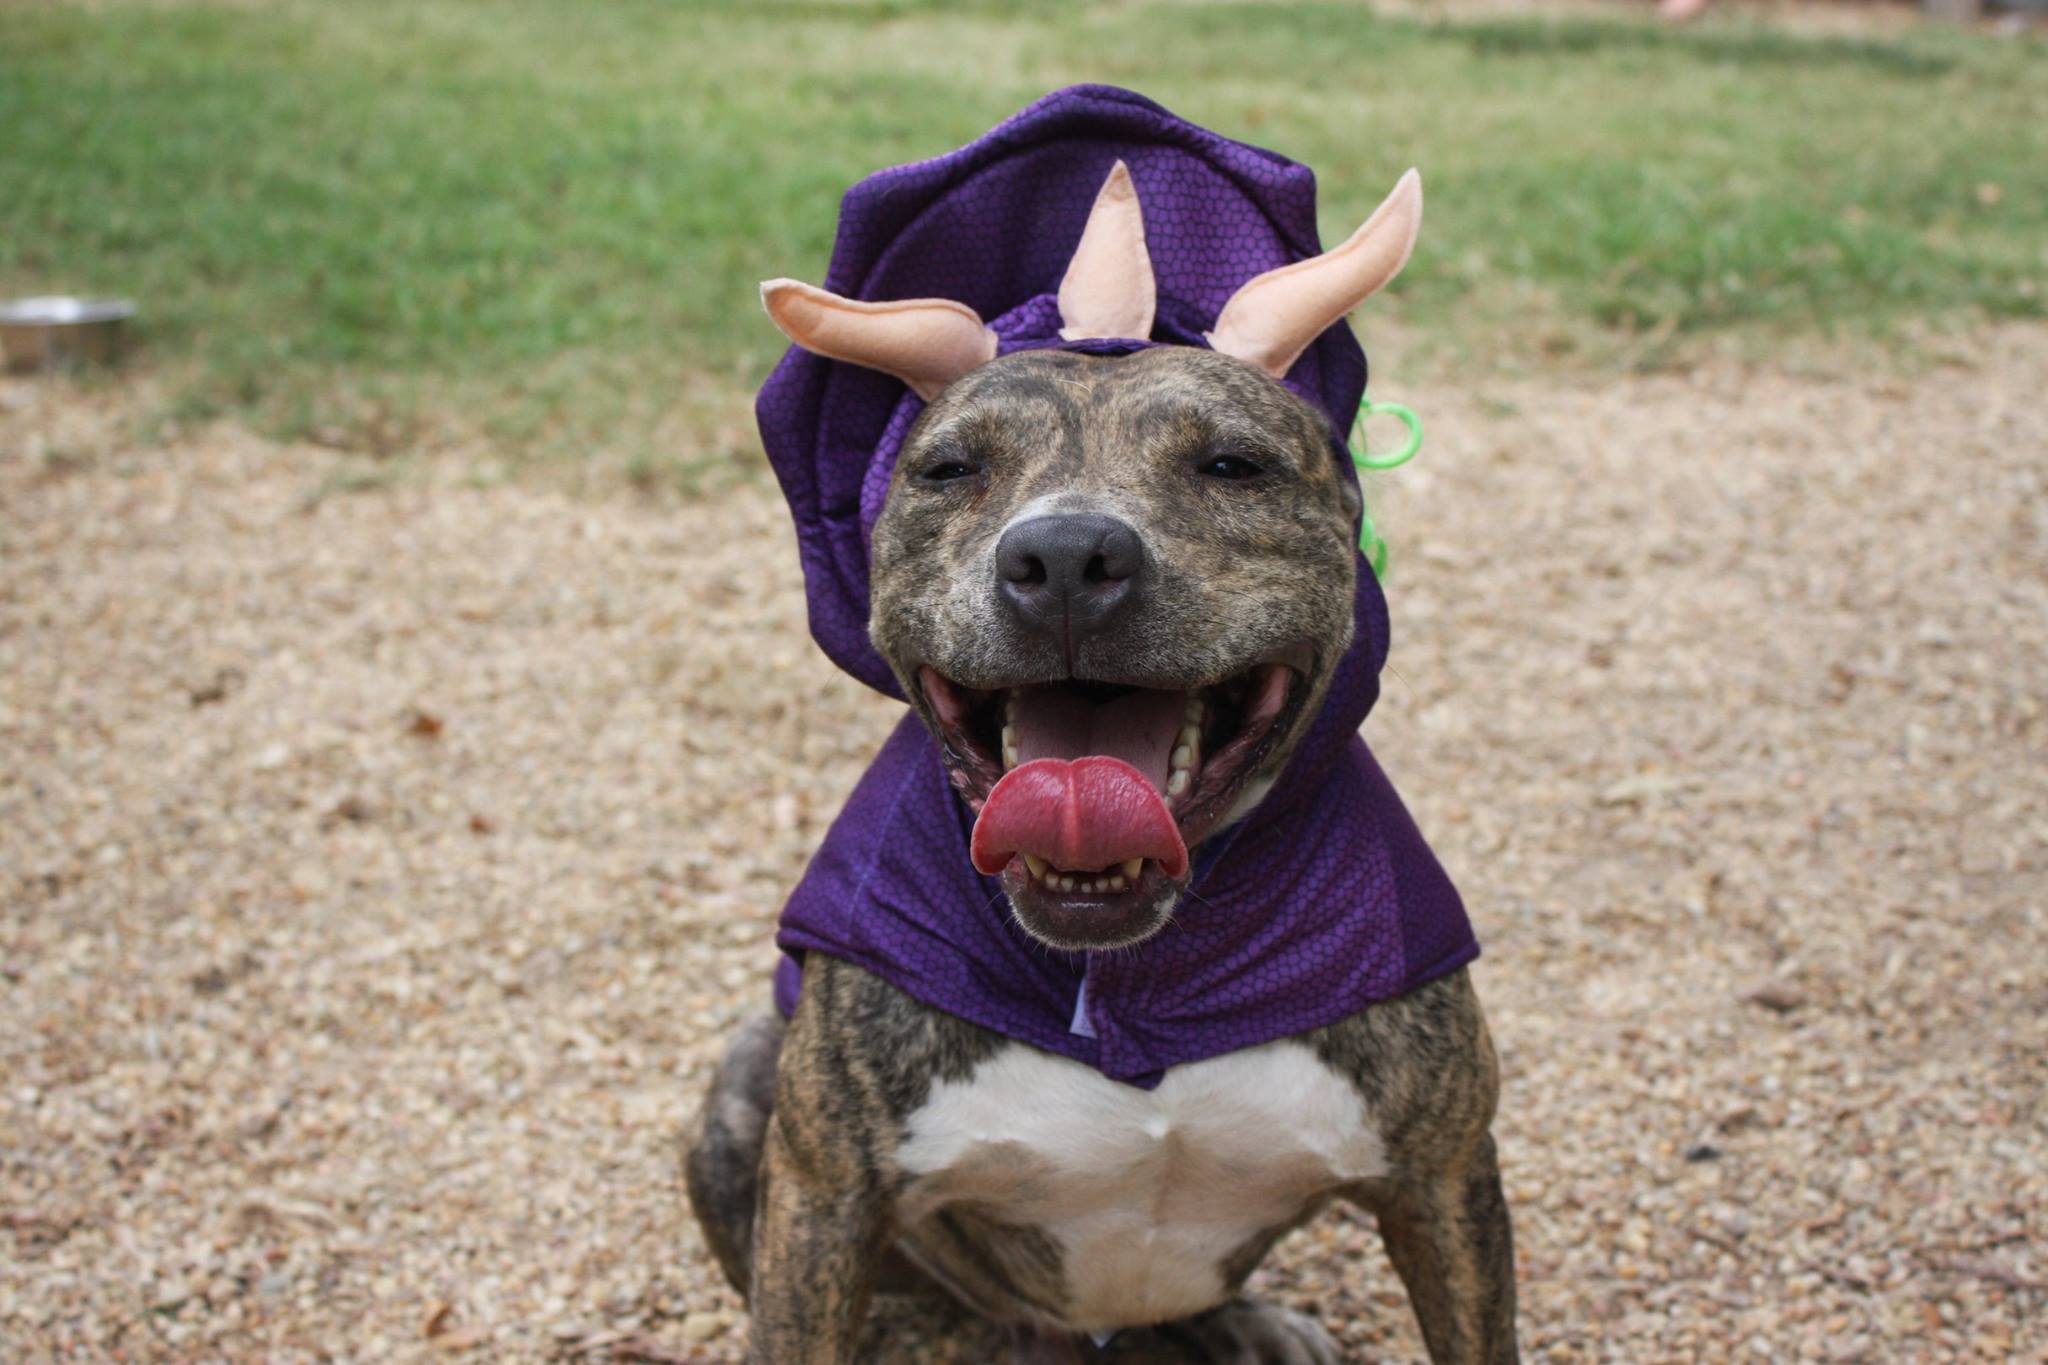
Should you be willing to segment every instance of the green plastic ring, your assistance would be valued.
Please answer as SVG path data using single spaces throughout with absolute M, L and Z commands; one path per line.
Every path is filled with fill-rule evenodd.
M 1388 558 L 1388 544 L 1368 522 L 1362 527 L 1360 549 L 1365 556 L 1376 578 L 1385 579 Z
M 1420 450 L 1423 438 L 1423 428 L 1419 416 L 1405 405 L 1388 402 L 1375 402 L 1368 399 L 1361 401 L 1358 420 L 1354 427 L 1351 451 L 1355 463 L 1363 469 L 1384 470 L 1396 468 L 1410 461 Z M 1380 456 L 1369 455 L 1365 449 L 1364 426 L 1366 418 L 1375 415 L 1394 416 L 1406 426 L 1408 434 L 1406 442 L 1395 452 Z
M 1355 464 L 1361 469 L 1379 471 L 1396 468 L 1410 461 L 1420 451 L 1423 435 L 1421 419 L 1409 407 L 1395 403 L 1378 403 L 1362 398 L 1348 447 Z M 1376 457 L 1368 454 L 1365 444 L 1365 421 L 1371 415 L 1390 415 L 1400 420 L 1407 428 L 1408 436 L 1403 446 L 1391 454 Z M 1361 513 L 1360 550 L 1365 555 L 1375 577 L 1384 579 L 1388 560 L 1388 544 L 1377 531 L 1368 513 Z

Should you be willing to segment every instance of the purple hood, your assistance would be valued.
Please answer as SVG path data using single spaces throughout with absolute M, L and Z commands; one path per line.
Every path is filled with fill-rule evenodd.
M 1378 582 L 1360 559 L 1355 643 L 1338 664 L 1329 695 L 1274 791 L 1249 817 L 1196 849 L 1191 887 L 1165 932 L 1118 953 L 1058 953 L 1018 928 L 997 882 L 976 873 L 968 856 L 972 816 L 950 787 L 936 746 L 913 714 L 905 716 L 855 790 L 786 906 L 777 942 L 792 955 L 814 950 L 861 965 L 934 1007 L 1137 1084 L 1154 1084 L 1166 1068 L 1329 1024 L 1471 961 L 1479 951 L 1456 892 L 1356 731 L 1375 701 L 1388 641 L 1386 604 Z M 1305 166 L 1193 126 L 1128 90 L 1084 85 L 1053 93 L 952 154 L 874 174 L 847 193 L 825 288 L 855 300 L 946 297 L 971 305 L 998 335 L 1001 352 L 1049 347 L 1115 353 L 1155 344 L 1199 345 L 1228 297 L 1257 273 L 1317 254 L 1314 177 Z M 760 393 L 756 408 L 764 445 L 796 520 L 813 636 L 841 669 L 897 698 L 894 675 L 868 641 L 868 548 L 901 444 L 923 403 L 897 379 L 791 348 Z M 1055 293 L 1101 183 L 1116 160 L 1127 162 L 1140 195 L 1159 297 L 1152 337 L 1064 343 Z M 1355 478 L 1342 438 L 1365 387 L 1365 355 L 1342 322 L 1308 348 L 1283 382 L 1329 417 L 1332 455 Z M 794 1005 L 795 964 L 787 959 L 777 978 L 779 1004 Z

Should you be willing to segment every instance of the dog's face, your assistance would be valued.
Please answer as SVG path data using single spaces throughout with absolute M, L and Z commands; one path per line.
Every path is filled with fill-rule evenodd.
M 1125 947 L 1160 931 L 1188 885 L 1190 848 L 1258 804 L 1296 747 L 1352 634 L 1357 500 L 1319 413 L 1276 383 L 1318 336 L 1400 271 L 1420 229 L 1421 183 L 1412 170 L 1360 230 L 1335 250 L 1258 274 L 1230 296 L 1202 348 L 1161 345 L 1114 357 L 1031 349 L 998 358 L 999 339 L 970 308 L 949 298 L 855 301 L 787 279 L 762 286 L 769 314 L 801 347 L 896 376 L 928 402 L 904 443 L 872 544 L 870 635 L 941 747 L 955 787 L 977 813 L 970 852 L 979 871 L 999 876 L 1023 927 L 1058 948 Z M 1134 179 L 1118 162 L 1101 189 L 1056 297 L 1066 341 L 1151 336 L 1157 297 Z
M 1357 500 L 1318 412 L 1243 361 L 1190 347 L 1158 347 L 1110 358 L 1055 351 L 1022 352 L 980 366 L 937 396 L 908 434 L 873 541 L 871 635 L 940 744 L 957 790 L 977 812 L 976 863 L 1000 875 L 1022 927 L 1054 946 L 1098 948 L 1134 943 L 1160 930 L 1185 889 L 1187 869 L 1153 802 L 1160 802 L 1187 849 L 1257 804 L 1294 749 L 1352 635 Z M 1064 760 L 1032 791 L 1022 772 L 993 806 L 989 799 L 1006 773 L 1045 758 Z M 1110 756 L 1129 766 L 1111 773 L 1088 757 Z M 1133 769 L 1157 794 L 1131 792 Z

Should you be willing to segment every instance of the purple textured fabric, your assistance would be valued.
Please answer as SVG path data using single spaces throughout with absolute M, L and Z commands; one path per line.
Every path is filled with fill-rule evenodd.
M 968 855 L 972 816 L 948 784 L 936 746 L 913 715 L 905 717 L 862 779 L 785 907 L 778 942 L 790 954 L 820 951 L 871 969 L 927 1004 L 1139 1085 L 1155 1084 L 1165 1068 L 1329 1024 L 1471 961 L 1479 950 L 1456 892 L 1356 731 L 1375 701 L 1387 646 L 1387 613 L 1379 583 L 1360 560 L 1355 643 L 1338 665 L 1329 695 L 1280 782 L 1249 818 L 1196 849 L 1191 887 L 1168 930 L 1135 949 L 1103 954 L 1060 954 L 1016 926 L 997 882 L 975 873 Z M 1048 347 L 1120 353 L 1155 344 L 1199 345 L 1229 295 L 1257 273 L 1318 253 L 1313 176 L 1303 165 L 1192 126 L 1131 91 L 1086 85 L 1051 94 L 956 153 L 869 176 L 846 195 L 826 288 L 862 300 L 944 296 L 972 305 L 998 334 L 1001 352 Z M 846 672 L 895 697 L 902 693 L 867 637 L 869 538 L 919 399 L 893 378 L 791 349 L 762 390 L 756 408 L 765 447 L 796 518 L 814 638 Z M 1141 201 L 1160 299 L 1152 337 L 1065 344 L 1054 296 L 1096 193 L 1116 159 L 1129 164 Z M 1341 322 L 1306 350 L 1284 382 L 1329 416 L 1333 457 L 1355 478 L 1342 438 L 1365 387 L 1365 355 Z M 777 1004 L 792 1009 L 798 981 L 789 961 L 777 971 Z

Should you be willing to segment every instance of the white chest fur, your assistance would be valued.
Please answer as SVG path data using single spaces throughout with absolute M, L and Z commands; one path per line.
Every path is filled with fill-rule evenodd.
M 1313 1202 L 1345 1183 L 1385 1174 L 1384 1146 L 1361 1093 L 1300 1043 L 1280 1042 L 1170 1069 L 1157 1089 L 1146 1091 L 1109 1080 L 1085 1065 L 1013 1043 L 959 1083 L 941 1082 L 912 1118 L 898 1161 L 913 1176 L 900 1211 L 907 1229 L 949 1204 L 970 1203 L 1000 1222 L 1041 1228 L 1062 1247 L 1070 1327 L 1094 1332 L 1177 1318 L 1213 1307 L 1230 1292 L 1220 1272 L 1227 1259 L 1257 1236 L 1298 1218 Z

